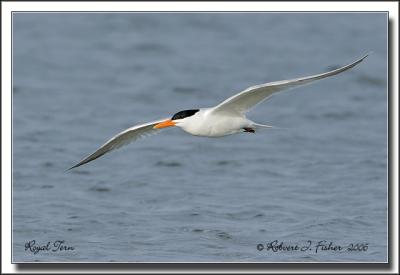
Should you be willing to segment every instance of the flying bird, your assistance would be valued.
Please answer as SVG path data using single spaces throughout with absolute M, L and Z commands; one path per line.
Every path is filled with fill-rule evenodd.
M 272 96 L 273 94 L 317 81 L 329 77 L 339 74 L 352 68 L 364 60 L 368 55 L 368 54 L 350 64 L 328 72 L 305 77 L 266 83 L 250 87 L 237 94 L 230 97 L 221 103 L 213 107 L 185 110 L 178 112 L 171 117 L 133 126 L 114 136 L 93 153 L 88 156 L 66 171 L 75 168 L 94 160 L 111 151 L 119 148 L 142 137 L 152 134 L 158 133 L 161 129 L 169 127 L 179 127 L 184 131 L 194 136 L 215 137 L 221 137 L 242 132 L 254 133 L 258 128 L 271 128 L 272 126 L 256 123 L 248 119 L 245 114 L 253 107 Z

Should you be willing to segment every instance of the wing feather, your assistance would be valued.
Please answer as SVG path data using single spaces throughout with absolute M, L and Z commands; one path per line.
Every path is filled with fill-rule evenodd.
M 111 151 L 119 148 L 137 140 L 143 137 L 155 134 L 161 131 L 160 129 L 154 129 L 155 125 L 165 120 L 165 119 L 160 120 L 134 126 L 123 131 L 113 137 L 105 143 L 98 149 L 93 153 L 82 160 L 78 163 L 67 170 L 67 171 L 80 166 L 94 160 Z
M 327 72 L 311 76 L 267 83 L 250 87 L 243 91 L 227 99 L 215 107 L 213 111 L 244 113 L 248 111 L 253 107 L 259 103 L 265 100 L 275 93 L 278 92 L 289 89 L 308 84 L 318 80 L 326 78 L 340 73 L 350 69 L 358 64 L 364 60 L 368 55 L 367 53 L 366 55 L 356 61 L 352 63 L 337 69 Z

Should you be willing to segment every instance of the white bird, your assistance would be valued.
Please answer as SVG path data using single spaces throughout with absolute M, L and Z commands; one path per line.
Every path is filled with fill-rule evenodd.
M 364 60 L 368 55 L 368 54 L 350 64 L 331 71 L 311 76 L 273 82 L 263 84 L 250 87 L 239 93 L 231 97 L 214 107 L 185 110 L 176 113 L 172 117 L 134 126 L 123 131 L 110 139 L 96 151 L 79 162 L 68 170 L 72 169 L 92 161 L 109 152 L 147 135 L 157 133 L 163 128 L 175 126 L 194 136 L 220 137 L 241 132 L 246 132 L 253 133 L 259 128 L 271 128 L 271 126 L 256 123 L 250 120 L 245 116 L 246 112 L 259 103 L 269 98 L 275 93 L 306 84 L 341 73 L 355 66 Z

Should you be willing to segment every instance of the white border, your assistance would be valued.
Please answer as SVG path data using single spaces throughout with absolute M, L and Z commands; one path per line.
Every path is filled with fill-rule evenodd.
M 4 8 L 15 11 L 212 11 L 291 11 L 374 11 L 393 11 L 397 10 L 395 3 L 381 1 L 371 2 L 303 2 L 296 1 L 290 2 L 220 2 L 216 1 L 210 2 L 121 2 L 114 1 L 104 2 L 29 2 L 17 1 L 19 2 L 3 2 Z
M 125 11 L 236 11 L 343 11 L 389 11 L 389 19 L 392 23 L 392 50 L 391 54 L 392 70 L 392 102 L 390 102 L 392 110 L 392 154 L 393 160 L 392 167 L 392 181 L 391 192 L 393 196 L 392 207 L 392 220 L 393 228 L 391 244 L 394 252 L 392 260 L 393 262 L 392 271 L 398 271 L 398 187 L 398 138 L 398 77 L 398 30 L 398 2 L 379 2 L 56 2 L 2 2 L 2 11 L 1 15 L 2 25 L 2 104 L 1 108 L 2 116 L 2 219 L 2 251 L 1 256 L 2 272 L 7 273 L 21 272 L 11 262 L 11 211 L 10 207 L 11 203 L 11 146 L 11 74 L 10 70 L 11 66 L 11 11 L 18 11 Z M 365 268 L 356 270 L 347 270 L 346 273 L 362 272 L 367 273 L 374 273 L 379 270 Z M 314 273 L 323 271 L 317 269 L 305 271 L 300 270 L 296 273 Z M 58 270 L 41 270 L 34 273 L 54 272 Z M 276 273 L 287 272 L 291 270 L 270 270 Z M 97 273 L 107 272 L 107 270 L 93 269 Z M 137 270 L 144 274 L 151 270 Z M 229 270 L 229 273 L 237 273 L 239 270 Z M 121 273 L 133 271 L 132 270 L 120 270 Z M 381 270 L 380 273 L 388 273 L 389 270 Z M 178 273 L 177 269 L 169 273 Z M 247 270 L 253 273 L 257 270 Z M 331 270 L 336 273 L 341 270 Z M 181 271 L 186 274 L 189 270 Z

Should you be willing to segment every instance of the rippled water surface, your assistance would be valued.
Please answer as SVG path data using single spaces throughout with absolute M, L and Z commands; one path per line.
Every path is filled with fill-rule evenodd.
M 95 261 L 156 262 L 218 261 L 235 262 L 317 261 L 382 262 L 387 261 L 387 103 L 386 14 L 299 14 L 260 13 L 246 14 L 142 14 L 137 13 L 91 14 L 40 14 L 18 13 L 13 16 L 13 258 L 16 262 L 34 261 L 81 262 Z M 63 172 L 118 132 L 135 124 L 170 116 L 183 109 L 212 106 L 249 86 L 266 82 L 315 74 L 349 63 L 369 51 L 374 52 L 356 68 L 339 76 L 275 96 L 249 113 L 252 120 L 285 128 L 211 139 L 190 136 L 177 129 L 169 129 L 158 135 L 146 138 L 72 171 Z M 310 239 L 312 249 L 304 251 L 274 251 L 265 249 L 274 240 L 289 245 L 305 246 Z M 363 251 L 314 250 L 319 241 L 348 248 L 350 244 L 362 244 Z M 49 244 L 51 249 L 33 253 L 26 245 L 33 239 L 37 248 Z M 58 239 L 73 250 L 51 251 Z M 257 244 L 264 244 L 264 251 L 257 250 Z

